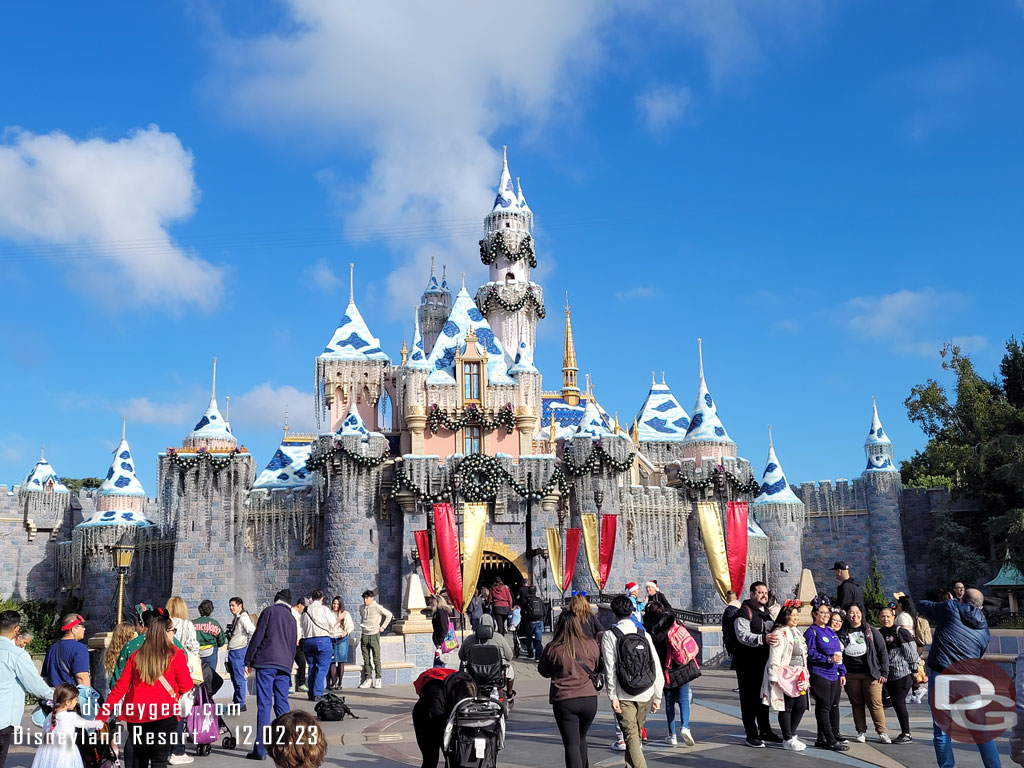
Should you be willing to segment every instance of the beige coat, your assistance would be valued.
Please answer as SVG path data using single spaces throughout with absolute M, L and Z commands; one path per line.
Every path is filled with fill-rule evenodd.
M 761 695 L 762 703 L 777 711 L 785 710 L 785 695 L 778 682 L 782 668 L 790 666 L 794 647 L 798 644 L 802 647 L 805 668 L 807 651 L 806 643 L 802 635 L 797 629 L 781 628 L 773 633 L 780 638 L 777 644 L 770 646 L 769 659 L 766 665 L 762 685 Z

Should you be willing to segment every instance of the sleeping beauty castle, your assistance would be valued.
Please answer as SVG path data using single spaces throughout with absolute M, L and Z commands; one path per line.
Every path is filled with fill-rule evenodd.
M 564 350 L 561 374 L 547 390 L 534 360 L 538 323 L 551 320 L 544 288 L 530 277 L 541 256 L 534 239 L 534 214 L 503 160 L 495 201 L 484 217 L 479 251 L 483 284 L 431 272 L 397 360 L 386 352 L 357 307 L 353 289 L 337 327 L 314 361 L 317 433 L 297 435 L 286 428 L 280 446 L 264 465 L 244 448 L 219 403 L 214 382 L 208 406 L 181 444 L 158 455 L 157 488 L 145 490 L 136 476 L 136 460 L 124 431 L 99 489 L 72 494 L 43 455 L 18 487 L 0 487 L 2 595 L 41 599 L 80 594 L 94 623 L 112 622 L 118 584 L 111 553 L 130 546 L 133 558 L 125 574 L 125 603 L 161 601 L 176 593 L 193 606 L 209 597 L 222 613 L 230 596 L 240 595 L 257 611 L 284 585 L 298 596 L 320 586 L 353 607 L 366 587 L 401 614 L 432 581 L 438 504 L 451 503 L 460 528 L 467 502 L 486 509 L 482 530 L 475 530 L 480 582 L 531 583 L 555 599 L 566 589 L 620 591 L 625 582 L 655 579 L 673 604 L 699 617 L 720 611 L 729 580 L 722 558 L 745 561 L 744 585 L 763 578 L 783 597 L 794 593 L 803 567 L 811 568 L 821 589 L 833 590 L 832 560 L 847 560 L 861 582 L 877 558 L 887 592 L 923 590 L 925 574 L 908 568 L 905 548 L 926 505 L 903 488 L 877 408 L 866 414 L 865 466 L 859 477 L 792 485 L 773 443 L 752 448 L 767 460 L 755 468 L 731 438 L 710 386 L 715 372 L 704 370 L 699 344 L 692 350 L 696 388 L 680 399 L 662 375 L 638 392 L 635 417 L 622 423 L 600 404 L 576 354 L 569 302 L 564 304 Z M 785 445 L 785 424 L 774 435 Z

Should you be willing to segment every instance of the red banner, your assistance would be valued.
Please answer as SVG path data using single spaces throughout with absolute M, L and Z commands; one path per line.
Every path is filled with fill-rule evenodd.
M 431 561 L 431 553 L 429 537 L 429 532 L 426 530 L 416 530 L 414 534 L 420 563 L 425 583 L 430 594 L 435 594 L 435 589 L 432 578 Z
M 727 507 L 726 535 L 727 543 L 727 556 L 729 572 L 732 589 L 739 596 L 744 595 L 744 584 L 746 576 L 746 571 L 748 544 L 748 502 L 728 502 Z
M 437 551 L 443 580 L 452 604 L 459 613 L 464 612 L 463 597 L 463 590 L 458 532 L 453 507 L 451 503 L 440 503 L 433 506 L 434 514 L 435 534 L 437 541 Z
M 606 514 L 602 516 L 601 525 L 600 550 L 600 574 L 601 580 L 600 589 L 604 590 L 610 576 L 615 546 L 615 541 L 617 529 L 617 515 Z
M 582 529 L 578 528 L 568 528 L 566 532 L 565 557 L 564 581 L 560 588 L 563 594 L 568 589 L 574 575 L 580 544 L 582 533 Z

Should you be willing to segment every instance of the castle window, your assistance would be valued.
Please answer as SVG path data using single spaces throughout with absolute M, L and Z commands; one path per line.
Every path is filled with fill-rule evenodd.
M 474 402 L 479 403 L 481 399 L 480 391 L 481 379 L 480 362 L 465 362 L 463 369 L 463 385 L 464 391 L 463 400 L 466 402 Z
M 466 426 L 463 431 L 464 447 L 463 453 L 467 455 L 481 452 L 482 438 L 482 428 L 478 426 Z
M 515 275 L 510 272 L 505 275 L 505 281 L 506 285 L 512 283 L 516 281 Z

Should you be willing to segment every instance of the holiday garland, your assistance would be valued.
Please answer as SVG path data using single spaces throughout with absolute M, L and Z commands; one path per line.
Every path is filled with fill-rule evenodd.
M 542 319 L 546 316 L 546 311 L 542 302 L 538 299 L 531 286 L 527 286 L 525 293 L 518 301 L 506 302 L 501 296 L 497 287 L 491 286 L 478 307 L 481 313 L 486 316 L 490 311 L 490 303 L 495 302 L 505 310 L 509 312 L 515 312 L 521 309 L 528 303 L 532 303 L 536 310 L 538 317 Z
M 460 496 L 469 501 L 494 501 L 503 481 L 521 498 L 538 501 L 557 490 L 565 494 L 568 490 L 562 470 L 558 466 L 540 489 L 531 489 L 516 480 L 501 464 L 496 457 L 483 454 L 472 454 L 458 461 L 454 473 L 454 482 Z M 404 488 L 411 491 L 419 501 L 441 502 L 452 499 L 452 487 L 446 487 L 437 493 L 429 494 L 413 482 L 402 467 L 397 467 L 390 498 L 396 497 Z
M 531 268 L 536 268 L 537 266 L 532 236 L 525 234 L 514 249 L 510 240 L 509 233 L 499 231 L 489 237 L 479 241 L 481 260 L 486 265 L 490 265 L 498 258 L 503 256 L 513 262 L 523 259 L 527 260 Z
M 716 465 L 713 471 L 713 476 L 698 480 L 690 480 L 680 475 L 679 481 L 682 486 L 690 490 L 701 491 L 709 490 L 716 485 L 724 486 L 725 482 L 730 483 L 735 491 L 741 494 L 756 494 L 760 487 L 758 481 L 754 478 L 744 481 L 721 465 Z
M 379 456 L 362 456 L 344 447 L 341 442 L 336 441 L 332 448 L 322 454 L 310 457 L 306 462 L 307 469 L 316 471 L 325 468 L 335 456 L 339 456 L 361 468 L 373 468 L 381 465 L 391 457 L 387 446 Z
M 232 458 L 235 454 L 247 453 L 243 446 L 230 453 L 212 453 L 201 447 L 194 453 L 179 451 L 173 448 L 167 448 L 167 454 L 173 465 L 182 470 L 188 471 L 199 466 L 200 462 L 207 462 L 213 471 L 218 472 L 230 466 Z
M 565 474 L 570 477 L 576 477 L 588 474 L 599 474 L 604 466 L 608 466 L 616 472 L 622 472 L 628 469 L 632 464 L 635 454 L 630 453 L 624 461 L 618 461 L 606 451 L 600 443 L 596 443 L 587 458 L 580 464 L 575 463 L 567 451 L 563 457 L 562 467 Z
M 479 426 L 488 431 L 501 427 L 505 428 L 507 434 L 512 434 L 516 427 L 513 409 L 511 403 L 507 403 L 499 409 L 494 419 L 488 419 L 478 407 L 472 404 L 467 407 L 465 412 L 460 418 L 451 418 L 434 403 L 431 407 L 427 417 L 427 423 L 432 433 L 436 434 L 440 428 L 444 428 L 454 431 L 460 430 L 467 426 Z

